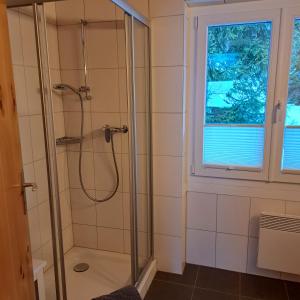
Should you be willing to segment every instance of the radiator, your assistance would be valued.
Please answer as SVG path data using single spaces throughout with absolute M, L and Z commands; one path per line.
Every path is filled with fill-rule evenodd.
M 278 215 L 267 213 L 262 213 L 260 219 L 258 255 L 257 266 L 261 268 L 273 270 L 300 275 L 300 217 L 287 215 Z

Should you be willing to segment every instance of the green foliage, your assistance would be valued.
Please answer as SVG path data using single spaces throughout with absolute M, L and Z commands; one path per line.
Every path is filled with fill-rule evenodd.
M 210 123 L 263 124 L 265 117 L 265 108 L 267 93 L 268 74 L 272 27 L 270 22 L 256 23 L 220 26 L 215 26 L 209 27 L 208 34 L 208 52 L 207 75 L 208 82 L 223 81 L 232 81 L 234 86 L 227 92 L 225 101 L 228 105 L 224 108 L 220 107 L 207 107 L 206 112 L 206 122 Z M 208 89 L 207 97 L 207 101 L 213 96 Z
M 291 58 L 290 76 L 289 81 L 289 87 L 288 104 L 300 105 L 300 20 L 296 20 L 295 25 L 293 37 L 292 53 Z

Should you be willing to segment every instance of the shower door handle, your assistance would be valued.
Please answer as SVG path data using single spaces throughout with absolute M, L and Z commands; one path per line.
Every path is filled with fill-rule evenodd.
M 34 191 L 37 191 L 38 189 L 38 187 L 36 183 L 23 183 L 22 187 L 24 192 L 26 188 L 31 188 L 33 192 Z

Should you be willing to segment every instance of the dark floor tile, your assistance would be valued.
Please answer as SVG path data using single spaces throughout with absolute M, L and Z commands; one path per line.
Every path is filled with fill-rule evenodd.
M 193 287 L 176 284 L 163 281 L 155 280 L 154 280 L 151 285 L 147 294 L 145 298 L 145 300 L 190 300 L 192 296 L 193 291 Z
M 156 273 L 155 279 L 171 282 L 183 284 L 190 285 L 194 286 L 196 279 L 197 274 L 198 266 L 189 264 L 186 264 L 183 274 L 184 275 L 172 274 L 173 273 L 160 272 L 160 271 Z
M 265 277 L 246 274 L 241 274 L 241 295 L 247 297 L 264 300 L 286 300 L 288 299 L 283 281 L 277 279 L 267 278 Z
M 296 282 L 294 282 L 286 281 L 287 291 L 289 296 L 289 300 L 300 300 L 300 283 Z
M 236 294 L 235 296 L 233 295 L 225 294 L 215 291 L 209 290 L 205 290 L 200 288 L 196 288 L 194 291 L 193 297 L 192 300 L 238 300 L 239 298 Z
M 196 285 L 197 287 L 204 288 L 230 294 L 238 295 L 239 291 L 239 278 L 240 274 L 236 272 L 232 272 L 230 271 L 213 268 L 205 267 L 199 267 Z

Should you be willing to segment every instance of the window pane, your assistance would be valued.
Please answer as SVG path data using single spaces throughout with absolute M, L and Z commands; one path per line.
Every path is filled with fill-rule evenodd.
M 205 127 L 204 132 L 204 164 L 237 166 L 250 167 L 261 167 L 263 163 L 264 141 L 264 127 L 222 127 L 214 126 L 212 127 Z
M 284 143 L 283 147 L 282 168 L 287 170 L 300 170 L 300 129 L 296 127 L 300 126 L 300 19 L 296 19 L 295 22 L 293 36 L 292 46 L 291 61 L 289 77 L 289 85 L 286 118 L 285 123 L 286 127 L 284 133 Z
M 203 164 L 239 166 L 260 168 L 263 164 L 265 128 L 264 130 L 268 87 L 268 80 L 272 31 L 272 22 L 263 22 L 210 26 L 208 28 L 206 95 L 206 107 L 205 114 Z
M 208 31 L 207 83 L 206 104 L 206 124 L 213 124 L 219 123 L 223 124 L 264 124 L 265 118 L 265 108 L 267 96 L 268 76 L 268 72 L 270 57 L 272 22 L 259 22 L 253 23 L 229 25 L 209 26 Z

